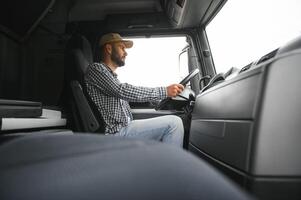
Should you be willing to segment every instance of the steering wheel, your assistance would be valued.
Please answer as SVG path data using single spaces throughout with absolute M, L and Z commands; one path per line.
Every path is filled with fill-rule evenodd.
M 195 76 L 199 73 L 199 69 L 195 69 L 187 75 L 183 80 L 181 80 L 179 84 L 181 84 L 185 87 L 188 82 Z M 160 110 L 161 109 L 170 102 L 172 98 L 170 97 L 168 97 L 160 101 L 158 105 L 155 108 L 156 110 Z

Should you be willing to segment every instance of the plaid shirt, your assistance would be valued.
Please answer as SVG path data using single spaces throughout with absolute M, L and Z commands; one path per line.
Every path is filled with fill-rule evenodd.
M 105 125 L 105 133 L 113 134 L 119 131 L 123 127 L 127 126 L 129 122 L 133 119 L 130 109 L 129 102 L 139 102 L 156 101 L 167 97 L 167 92 L 165 87 L 157 87 L 153 88 L 145 87 L 139 87 L 135 86 L 125 83 L 121 83 L 117 78 L 117 74 L 115 73 L 108 67 L 103 63 L 94 63 L 89 66 L 85 75 L 85 79 L 87 91 L 93 101 L 96 105 L 103 118 Z

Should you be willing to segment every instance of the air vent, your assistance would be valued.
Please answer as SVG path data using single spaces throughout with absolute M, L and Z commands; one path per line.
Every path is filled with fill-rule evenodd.
M 258 64 L 262 63 L 274 57 L 276 54 L 278 50 L 279 49 L 276 49 L 271 52 L 260 58 L 260 60 L 256 63 Z
M 239 73 L 249 70 L 253 64 L 253 62 L 250 63 L 242 68 Z

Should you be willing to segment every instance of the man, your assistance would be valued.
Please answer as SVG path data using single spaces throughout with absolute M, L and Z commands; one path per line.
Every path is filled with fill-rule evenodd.
M 119 34 L 115 33 L 110 33 L 105 35 L 101 38 L 99 43 L 101 48 L 101 63 L 94 63 L 89 66 L 85 75 L 87 91 L 98 108 L 99 112 L 101 113 L 105 123 L 105 133 L 120 136 L 136 138 L 143 138 L 152 139 L 179 146 L 183 146 L 183 127 L 182 120 L 176 116 L 165 116 L 140 120 L 133 120 L 128 101 L 129 102 L 144 102 L 158 100 L 168 97 L 174 97 L 183 91 L 184 87 L 180 84 L 173 84 L 167 87 L 156 87 L 154 88 L 134 86 L 126 83 L 120 83 L 115 72 L 118 67 L 124 66 L 126 57 L 127 55 L 126 48 L 130 48 L 133 46 L 133 42 L 129 40 L 123 40 Z

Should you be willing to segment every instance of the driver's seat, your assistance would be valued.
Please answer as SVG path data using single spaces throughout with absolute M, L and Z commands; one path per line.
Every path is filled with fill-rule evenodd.
M 83 36 L 79 35 L 72 37 L 69 41 L 67 45 L 66 54 L 66 62 L 67 70 L 66 74 L 70 74 L 67 78 L 67 84 L 72 93 L 68 95 L 70 100 L 70 105 L 69 105 L 72 117 L 72 127 L 75 131 L 86 132 L 97 132 L 104 133 L 104 127 L 102 117 L 98 111 L 95 104 L 92 101 L 85 88 L 84 75 L 87 68 L 89 64 L 93 63 L 92 49 L 89 41 Z

